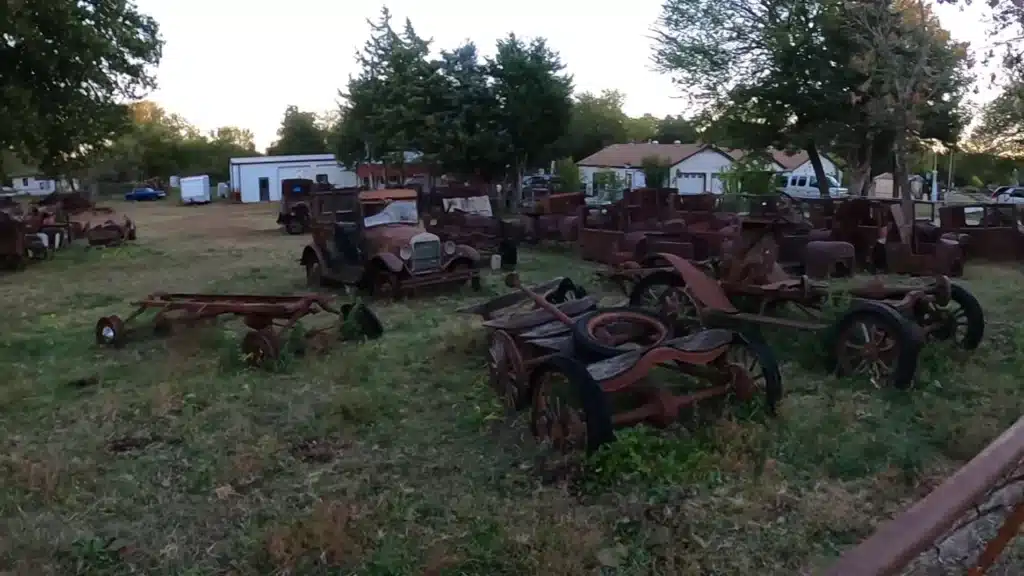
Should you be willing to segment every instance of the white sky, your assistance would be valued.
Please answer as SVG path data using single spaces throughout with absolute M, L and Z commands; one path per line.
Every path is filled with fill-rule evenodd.
M 259 151 L 272 142 L 286 106 L 292 104 L 306 110 L 322 112 L 336 107 L 337 92 L 356 71 L 354 55 L 370 34 L 365 19 L 377 17 L 384 2 L 376 0 L 291 0 L 287 2 L 260 2 L 228 0 L 137 0 L 140 10 L 158 19 L 166 43 L 158 74 L 159 89 L 149 97 L 203 129 L 232 125 L 253 130 Z M 668 78 L 651 71 L 649 30 L 660 12 L 661 0 L 633 0 L 627 3 L 574 0 L 520 0 L 509 3 L 488 4 L 469 0 L 393 0 L 386 2 L 399 26 L 408 16 L 421 36 L 435 40 L 435 48 L 450 48 L 471 39 L 485 55 L 491 53 L 496 40 L 511 31 L 522 37 L 545 36 L 574 76 L 577 91 L 620 90 L 627 95 L 625 110 L 629 115 L 685 113 L 685 105 Z M 958 39 L 978 43 L 986 40 L 978 6 L 964 10 L 942 5 L 937 9 L 945 27 Z M 992 94 L 985 89 L 980 97 L 986 100 Z

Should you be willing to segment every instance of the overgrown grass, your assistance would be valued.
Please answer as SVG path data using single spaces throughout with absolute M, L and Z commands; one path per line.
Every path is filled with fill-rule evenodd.
M 325 353 L 291 351 L 273 372 L 250 370 L 240 359 L 241 324 L 232 321 L 156 339 L 145 324 L 123 350 L 100 350 L 92 342 L 93 325 L 101 314 L 129 315 L 131 301 L 155 290 L 278 293 L 302 291 L 303 276 L 295 260 L 304 239 L 269 233 L 274 217 L 241 206 L 139 207 L 140 245 L 111 251 L 77 251 L 0 280 L 1 362 L 7 375 L 0 387 L 0 569 L 22 574 L 484 574 L 793 574 L 821 564 L 863 537 L 879 522 L 924 493 L 1008 426 L 1024 407 L 1018 384 L 1024 363 L 1024 335 L 1015 319 L 1024 308 L 1015 270 L 969 267 L 966 282 L 985 306 L 990 321 L 982 348 L 971 355 L 936 346 L 922 355 L 919 383 L 909 392 L 877 390 L 869 382 L 836 380 L 805 360 L 814 336 L 766 332 L 781 359 L 786 391 L 779 419 L 726 411 L 664 430 L 632 429 L 590 460 L 579 483 L 547 474 L 522 417 L 510 419 L 486 385 L 485 336 L 477 320 L 451 313 L 471 300 L 506 292 L 499 275 L 488 276 L 483 294 L 467 291 L 393 303 L 371 303 L 388 330 L 380 341 L 337 343 Z M 525 251 L 521 275 L 530 282 L 565 274 L 614 301 L 591 276 L 593 269 L 564 253 Z M 176 210 L 209 220 L 183 226 Z

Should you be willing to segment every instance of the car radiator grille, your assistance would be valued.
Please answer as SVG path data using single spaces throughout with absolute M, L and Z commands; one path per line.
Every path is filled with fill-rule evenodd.
M 412 254 L 411 269 L 415 272 L 421 273 L 435 270 L 440 267 L 441 247 L 440 242 L 435 240 L 415 243 L 412 246 Z

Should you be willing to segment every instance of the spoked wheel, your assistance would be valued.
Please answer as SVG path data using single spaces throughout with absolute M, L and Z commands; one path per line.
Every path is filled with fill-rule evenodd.
M 97 344 L 110 347 L 119 348 L 124 345 L 125 339 L 125 327 L 123 322 L 118 315 L 111 315 L 100 319 L 97 323 L 95 329 L 95 337 Z
M 944 306 L 929 304 L 917 314 L 919 324 L 929 330 L 929 336 L 939 340 L 951 340 L 959 347 L 966 350 L 975 350 L 983 339 L 985 323 L 982 307 L 972 293 L 958 284 L 950 284 L 950 301 Z
M 538 442 L 561 454 L 590 454 L 603 444 L 614 440 L 611 416 L 604 394 L 582 364 L 566 357 L 557 357 L 540 366 L 533 374 L 532 381 L 531 431 Z
M 697 304 L 679 275 L 669 272 L 656 272 L 639 280 L 630 293 L 629 300 L 630 306 L 639 307 L 656 312 L 669 321 L 675 335 L 680 336 L 695 332 L 703 327 Z
M 242 343 L 242 350 L 246 363 L 253 367 L 270 367 L 278 359 L 280 352 L 280 345 L 278 339 L 273 333 L 268 330 L 252 330 L 246 334 Z
M 522 356 L 512 337 L 503 330 L 495 330 L 490 335 L 488 362 L 490 382 L 492 388 L 502 401 L 506 408 L 511 411 L 518 411 L 525 407 L 530 400 L 528 392 L 528 382 Z
M 742 370 L 734 381 L 736 397 L 742 401 L 747 401 L 763 394 L 767 410 L 770 415 L 775 415 L 778 404 L 783 394 L 782 377 L 776 358 L 770 347 L 759 337 L 753 334 L 734 333 L 733 341 L 726 353 L 725 360 L 730 367 Z
M 623 307 L 599 309 L 580 317 L 572 327 L 575 347 L 585 356 L 600 359 L 610 358 L 633 350 L 650 348 L 658 345 L 671 338 L 672 331 L 660 317 L 652 313 L 636 308 Z
M 887 306 L 872 302 L 850 312 L 839 321 L 834 351 L 837 372 L 839 376 L 862 375 L 869 377 L 876 387 L 908 388 L 912 385 L 920 346 L 912 328 L 903 317 Z

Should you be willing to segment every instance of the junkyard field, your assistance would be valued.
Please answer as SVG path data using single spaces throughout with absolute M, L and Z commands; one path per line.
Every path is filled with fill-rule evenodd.
M 818 567 L 871 533 L 873 526 L 923 495 L 1015 421 L 1024 410 L 1019 381 L 1024 372 L 1024 298 L 1018 269 L 969 265 L 963 281 L 980 300 L 988 317 L 984 344 L 972 354 L 933 344 L 922 352 L 916 387 L 909 391 L 878 390 L 867 382 L 833 379 L 814 366 L 813 337 L 795 341 L 792 333 L 766 334 L 783 364 L 785 395 L 775 421 L 739 408 L 688 415 L 670 430 L 626 429 L 580 473 L 540 459 L 524 422 L 511 421 L 486 383 L 485 336 L 476 319 L 452 312 L 469 301 L 507 292 L 497 274 L 486 275 L 483 293 L 462 292 L 372 305 L 386 325 L 385 337 L 370 343 L 337 345 L 324 355 L 293 362 L 287 355 L 273 373 L 247 369 L 238 352 L 239 331 L 229 323 L 133 342 L 121 350 L 99 349 L 92 338 L 97 317 L 131 310 L 130 302 L 154 291 L 283 294 L 306 290 L 299 256 L 307 237 L 284 235 L 274 223 L 276 206 L 211 205 L 186 209 L 169 203 L 116 204 L 138 223 L 139 241 L 108 249 L 67 248 L 58 258 L 0 278 L 0 443 L 0 569 L 19 574 L 260 574 L 277 573 L 438 574 L 695 574 L 795 574 Z M 600 294 L 593 268 L 561 249 L 522 250 L 519 268 L 525 283 L 563 275 Z

